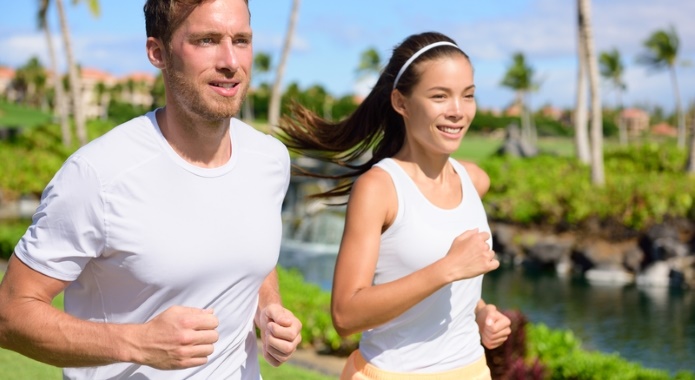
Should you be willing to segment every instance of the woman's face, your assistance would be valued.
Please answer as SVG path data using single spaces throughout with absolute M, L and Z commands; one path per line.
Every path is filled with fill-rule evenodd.
M 418 70 L 420 74 L 420 80 L 413 88 L 409 96 L 396 95 L 393 102 L 394 108 L 403 116 L 406 128 L 406 144 L 412 149 L 423 150 L 430 154 L 444 154 L 449 155 L 457 150 L 476 113 L 475 90 L 472 67 L 468 59 L 462 55 L 457 54 L 419 63 L 414 69 Z

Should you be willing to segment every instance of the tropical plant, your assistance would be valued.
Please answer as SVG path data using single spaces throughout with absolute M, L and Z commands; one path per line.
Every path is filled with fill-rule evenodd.
M 668 69 L 670 75 L 674 93 L 677 117 L 678 117 L 678 131 L 677 144 L 679 148 L 685 148 L 685 116 L 681 104 L 681 98 L 677 78 L 676 67 L 680 42 L 675 29 L 672 25 L 668 30 L 658 30 L 651 34 L 643 43 L 646 49 L 638 58 L 638 62 L 654 70 Z
M 578 0 L 578 23 L 581 49 L 580 52 L 584 54 L 584 58 L 588 74 L 589 84 L 589 90 L 591 102 L 591 177 L 592 183 L 596 186 L 603 186 L 605 183 L 605 179 L 603 159 L 603 126 L 602 113 L 598 66 L 594 50 L 593 30 L 591 24 L 591 0 Z
M 282 93 L 281 92 L 281 85 L 289 54 L 296 26 L 301 0 L 293 0 L 288 26 L 279 63 L 277 67 L 274 83 L 272 88 L 269 109 L 268 120 L 271 130 L 277 126 L 280 118 L 281 102 Z
M 616 107 L 619 113 L 623 109 L 622 98 L 622 92 L 627 88 L 623 80 L 624 69 L 624 65 L 621 58 L 620 53 L 615 47 L 612 50 L 600 53 L 599 58 L 599 67 L 601 76 L 608 80 L 614 89 L 616 94 Z M 619 139 L 621 145 L 627 145 L 627 133 L 625 124 L 620 114 L 618 117 Z
M 534 75 L 535 71 L 533 67 L 528 64 L 523 53 L 517 52 L 513 54 L 511 64 L 508 68 L 501 83 L 502 86 L 507 87 L 515 91 L 515 104 L 521 107 L 521 120 L 522 138 L 531 144 L 535 146 L 537 138 L 534 126 L 532 121 L 527 99 L 530 93 L 538 88 L 539 84 L 535 80 Z

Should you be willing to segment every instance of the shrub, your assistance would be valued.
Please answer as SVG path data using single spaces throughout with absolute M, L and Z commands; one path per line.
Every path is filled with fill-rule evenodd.
M 295 269 L 289 270 L 279 267 L 278 272 L 280 287 L 285 307 L 292 311 L 297 318 L 302 322 L 302 344 L 306 346 L 312 346 L 334 354 L 346 354 L 356 349 L 359 338 L 359 334 L 346 338 L 340 337 L 333 326 L 330 311 L 330 293 L 323 290 L 315 284 L 306 283 L 301 274 Z
M 598 352 L 582 350 L 580 341 L 568 330 L 552 330 L 542 323 L 537 325 L 527 325 L 528 349 L 527 361 L 537 359 L 547 367 L 547 379 L 569 379 L 582 380 L 605 379 L 628 380 L 655 380 L 672 378 L 667 371 L 644 368 L 639 364 L 626 361 L 617 354 L 607 354 Z M 681 370 L 673 379 L 691 379 L 695 374 Z
M 527 346 L 526 335 L 526 327 L 528 322 L 524 314 L 518 310 L 505 310 L 501 312 L 511 320 L 511 333 L 507 340 L 500 346 L 494 349 L 489 349 L 485 348 L 486 360 L 491 372 L 492 378 L 496 380 L 511 379 L 516 379 L 535 380 L 544 378 L 545 368 L 537 359 L 531 363 L 527 364 L 525 360 L 527 356 L 526 351 Z
M 31 221 L 16 221 L 18 222 L 4 223 L 0 224 L 0 259 L 8 260 L 12 254 L 17 243 L 26 231 Z
M 542 155 L 525 159 L 510 157 L 492 157 L 480 163 L 493 180 L 485 201 L 489 216 L 493 219 L 525 224 L 542 224 L 552 226 L 581 224 L 595 220 L 621 225 L 635 231 L 642 230 L 667 218 L 689 218 L 695 215 L 695 177 L 684 175 L 685 153 L 666 145 L 646 145 L 608 151 L 605 156 L 606 185 L 598 188 L 590 183 L 590 168 L 573 158 Z

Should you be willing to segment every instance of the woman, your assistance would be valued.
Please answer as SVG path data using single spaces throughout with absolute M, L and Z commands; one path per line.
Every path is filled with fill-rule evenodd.
M 510 333 L 510 320 L 481 299 L 482 275 L 500 266 L 491 247 L 491 235 L 481 198 L 489 188 L 489 176 L 474 163 L 460 162 L 452 158 L 474 117 L 476 110 L 473 70 L 469 58 L 450 38 L 438 33 L 429 32 L 410 36 L 394 49 L 392 56 L 373 89 L 356 111 L 343 121 L 333 123 L 323 120 L 301 107 L 295 107 L 293 117 L 283 122 L 284 142 L 292 149 L 345 167 L 348 171 L 338 177 L 358 179 L 316 196 L 325 197 L 349 194 L 345 228 L 336 264 L 332 294 L 332 316 L 336 330 L 343 336 L 363 332 L 359 347 L 348 360 L 340 379 L 490 379 L 483 347 L 494 348 L 502 344 Z M 362 165 L 349 164 L 370 151 L 372 157 Z

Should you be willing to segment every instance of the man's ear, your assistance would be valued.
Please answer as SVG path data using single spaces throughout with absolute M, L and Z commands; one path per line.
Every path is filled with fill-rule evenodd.
M 166 66 L 166 58 L 165 49 L 161 40 L 153 37 L 148 37 L 146 43 L 147 56 L 149 60 L 153 66 L 159 69 L 164 69 Z
M 407 116 L 407 111 L 405 105 L 405 98 L 400 91 L 394 89 L 391 93 L 391 104 L 394 110 L 402 116 L 405 117 Z

